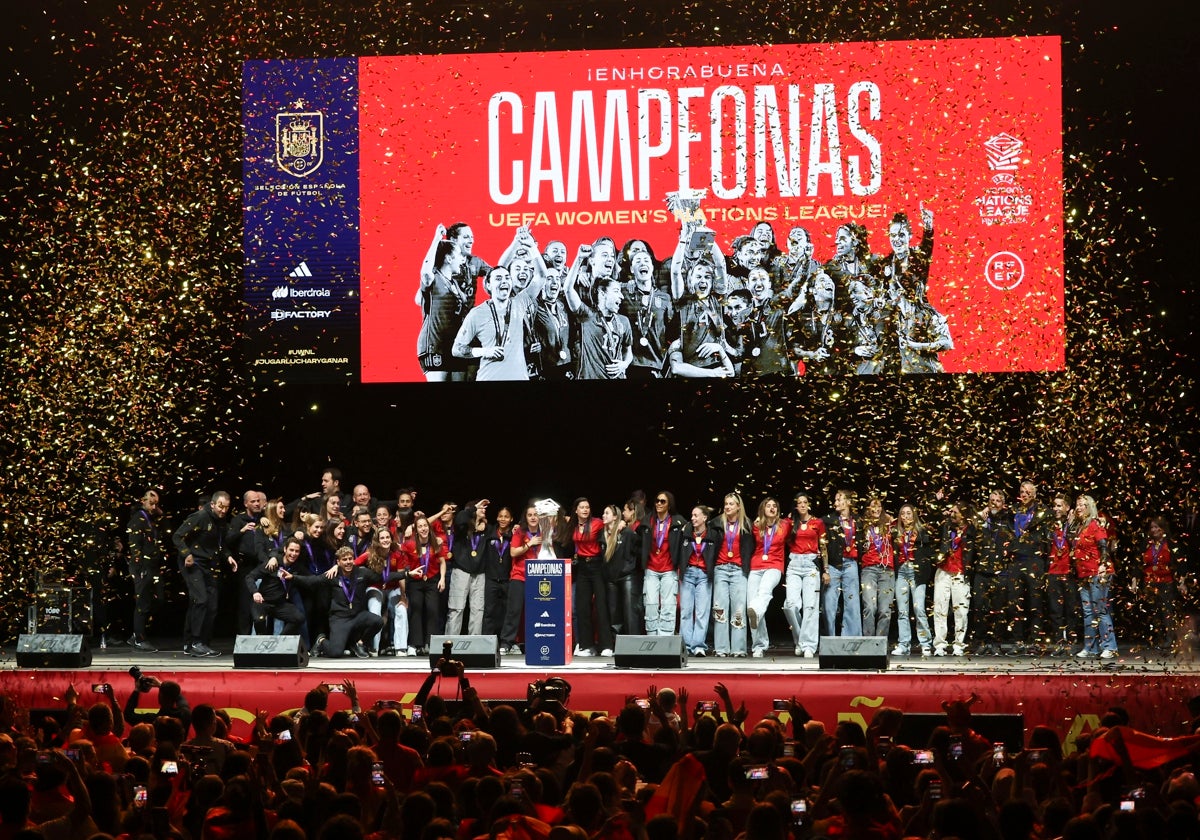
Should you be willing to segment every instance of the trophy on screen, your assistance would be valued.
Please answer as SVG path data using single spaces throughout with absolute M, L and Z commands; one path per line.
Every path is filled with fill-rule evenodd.
M 707 227 L 705 216 L 699 205 L 707 194 L 707 190 L 682 189 L 678 191 L 668 192 L 666 201 L 668 208 L 683 226 L 682 240 L 684 235 L 689 237 L 689 252 L 706 251 L 711 247 L 715 237 L 715 231 Z
M 561 506 L 552 499 L 545 499 L 535 503 L 535 511 L 539 521 L 539 530 L 542 540 L 538 556 L 539 559 L 554 559 L 556 555 L 553 545 L 554 533 L 556 527 Z

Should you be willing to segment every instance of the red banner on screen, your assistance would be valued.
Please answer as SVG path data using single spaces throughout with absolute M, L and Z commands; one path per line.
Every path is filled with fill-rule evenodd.
M 540 252 L 556 239 L 567 246 L 565 273 L 581 246 L 610 236 L 617 248 L 634 239 L 646 242 L 656 261 L 655 286 L 676 314 L 687 306 L 692 279 L 678 290 L 661 264 L 675 253 L 683 225 L 710 228 L 734 279 L 705 299 L 722 298 L 727 327 L 749 337 L 757 328 L 720 293 L 745 285 L 753 312 L 768 293 L 780 310 L 794 304 L 798 291 L 783 295 L 805 259 L 788 260 L 789 232 L 800 227 L 811 237 L 809 280 L 819 268 L 834 280 L 837 304 L 820 309 L 818 283 L 796 286 L 808 295 L 789 313 L 794 322 L 809 316 L 812 334 L 777 353 L 792 373 L 1053 371 L 1063 366 L 1062 157 L 1060 44 L 1056 37 L 626 51 L 361 58 L 359 67 L 362 277 L 362 379 L 369 382 L 421 381 L 430 367 L 431 349 L 452 356 L 449 339 L 425 344 L 424 369 L 416 349 L 430 306 L 421 300 L 423 262 L 436 248 L 438 225 L 469 224 L 475 267 L 498 264 L 520 226 L 528 226 Z M 770 290 L 755 289 L 753 244 L 735 253 L 734 240 L 768 223 L 779 258 L 763 242 L 758 264 L 770 273 Z M 841 367 L 818 363 L 819 317 L 836 319 Z M 839 271 L 838 230 L 853 221 L 865 243 L 850 271 Z M 668 193 L 703 191 L 697 210 L 668 205 Z M 872 318 L 887 294 L 901 334 Z M 764 370 L 742 340 L 737 372 Z M 871 368 L 872 337 L 895 356 Z M 487 300 L 482 281 L 460 308 Z M 672 375 L 669 351 L 655 375 Z M 633 356 L 641 339 L 631 316 Z M 513 300 L 525 280 L 514 277 Z M 628 300 L 637 297 L 626 274 Z M 590 303 L 603 315 L 599 293 Z

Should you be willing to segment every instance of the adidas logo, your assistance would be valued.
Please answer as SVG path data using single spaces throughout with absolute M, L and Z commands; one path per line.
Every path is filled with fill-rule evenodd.
M 310 278 L 313 276 L 305 261 L 302 261 L 290 272 L 288 276 L 294 278 Z

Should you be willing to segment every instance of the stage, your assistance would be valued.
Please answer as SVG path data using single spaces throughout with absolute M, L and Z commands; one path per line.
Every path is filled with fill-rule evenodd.
M 773 699 L 797 696 L 813 717 L 831 726 L 840 720 L 866 721 L 880 705 L 896 706 L 908 713 L 940 714 L 942 700 L 979 695 L 975 712 L 991 715 L 1023 715 L 1026 728 L 1046 723 L 1058 731 L 1070 749 L 1076 736 L 1094 728 L 1110 705 L 1128 708 L 1134 727 L 1159 735 L 1184 734 L 1188 699 L 1200 693 L 1200 662 L 1146 650 L 1125 652 L 1113 660 L 1002 656 L 890 657 L 887 670 L 821 670 L 819 660 L 794 657 L 790 650 L 776 649 L 763 658 L 691 658 L 681 670 L 618 669 L 610 657 L 575 658 L 569 666 L 551 669 L 527 667 L 521 656 L 504 656 L 498 670 L 468 670 L 468 676 L 485 700 L 524 701 L 529 683 L 552 676 L 565 677 L 573 687 L 569 706 L 574 710 L 616 712 L 628 693 L 643 694 L 650 685 L 687 689 L 690 712 L 699 700 L 715 700 L 714 685 L 725 683 L 736 706 L 745 701 L 752 721 L 771 711 Z M 277 670 L 234 669 L 231 644 L 220 646 L 222 657 L 197 659 L 165 645 L 157 654 L 142 654 L 122 645 L 94 650 L 92 667 L 75 670 L 17 668 L 11 644 L 0 655 L 0 691 L 15 696 L 23 707 L 38 709 L 61 707 L 64 690 L 74 684 L 84 704 L 92 703 L 91 684 L 110 682 L 121 705 L 134 685 L 127 669 L 137 664 L 145 674 L 178 681 L 191 706 L 206 702 L 228 710 L 241 735 L 259 708 L 278 714 L 302 705 L 304 692 L 318 684 L 353 679 L 365 708 L 380 700 L 398 700 L 407 711 L 429 669 L 428 657 L 311 659 L 307 667 Z M 349 706 L 346 698 L 333 695 L 330 710 Z M 457 685 L 446 679 L 445 696 L 453 698 Z M 158 708 L 142 702 L 143 712 Z

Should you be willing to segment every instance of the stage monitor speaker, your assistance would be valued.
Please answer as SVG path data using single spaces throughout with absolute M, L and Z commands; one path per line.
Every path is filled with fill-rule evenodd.
M 888 640 L 886 636 L 822 636 L 819 643 L 819 670 L 886 670 L 888 666 Z
M 281 669 L 307 667 L 309 660 L 309 654 L 300 635 L 236 635 L 233 657 L 233 668 Z
M 685 667 L 687 659 L 681 635 L 662 636 L 624 635 L 616 635 L 614 651 L 614 663 L 617 668 L 632 668 L 662 670 L 673 670 Z
M 18 667 L 44 668 L 83 668 L 90 667 L 92 663 L 92 654 L 85 636 L 78 634 L 33 633 L 19 635 L 16 653 L 16 662 Z
M 971 726 L 974 731 L 993 743 L 1003 742 L 1009 752 L 1016 752 L 1025 748 L 1024 716 L 1019 714 L 973 713 L 971 717 Z M 895 742 L 915 748 L 925 748 L 933 731 L 936 727 L 948 725 L 946 715 L 942 713 L 914 713 L 906 712 L 903 716 L 900 727 L 895 737 Z
M 437 662 L 443 655 L 445 642 L 451 643 L 451 658 L 464 664 L 469 669 L 476 670 L 500 668 L 499 637 L 495 635 L 433 635 L 430 640 L 429 655 L 431 667 L 435 667 Z

